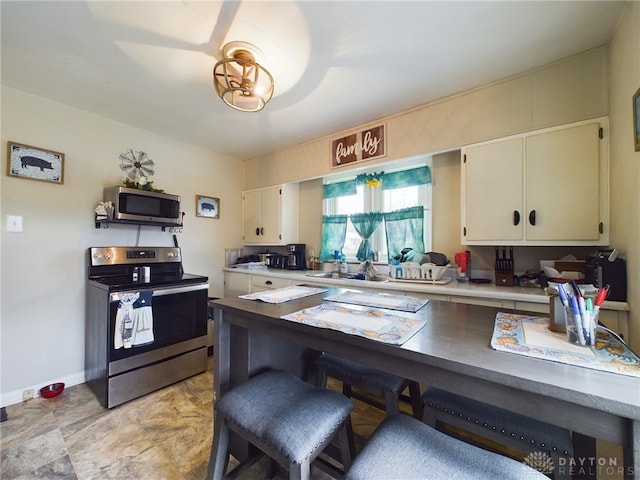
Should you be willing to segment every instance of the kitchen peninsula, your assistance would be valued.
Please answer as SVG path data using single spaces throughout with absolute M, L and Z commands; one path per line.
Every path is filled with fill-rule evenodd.
M 549 298 L 542 289 L 526 287 L 503 287 L 492 284 L 459 283 L 454 280 L 446 284 L 393 281 L 371 281 L 344 279 L 323 278 L 315 275 L 323 272 L 317 270 L 297 271 L 279 269 L 251 270 L 231 267 L 224 268 L 225 280 L 225 298 L 264 290 L 302 284 L 349 288 L 367 291 L 384 292 L 417 296 L 454 303 L 477 305 L 549 315 Z M 628 339 L 628 313 L 631 306 L 626 302 L 605 301 L 602 307 L 599 320 Z
M 215 301 L 214 387 L 217 398 L 266 367 L 285 369 L 304 377 L 318 352 L 327 352 L 430 385 L 461 394 L 472 391 L 475 399 L 542 420 L 585 435 L 624 446 L 625 478 L 640 479 L 640 400 L 638 396 L 638 378 L 564 364 L 493 350 L 490 343 L 497 313 L 504 310 L 489 307 L 433 300 L 416 313 L 403 315 L 425 321 L 424 326 L 401 347 L 333 330 L 282 319 L 286 315 L 322 304 L 325 297 L 338 293 L 339 289 L 329 288 L 326 292 L 283 303 L 273 304 L 231 297 Z M 247 446 L 236 437 L 230 444 L 235 456 L 241 459 L 248 454 Z

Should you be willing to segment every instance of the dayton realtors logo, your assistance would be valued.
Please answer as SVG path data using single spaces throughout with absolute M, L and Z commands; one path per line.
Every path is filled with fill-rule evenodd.
M 619 475 L 624 476 L 626 475 L 633 476 L 633 467 L 629 466 L 625 467 L 622 463 L 622 460 L 616 457 L 577 457 L 568 459 L 565 457 L 558 457 L 558 465 L 554 465 L 553 461 L 546 452 L 531 452 L 524 459 L 524 463 L 546 475 L 552 474 L 555 470 L 557 476 L 576 476 L 583 477 L 588 476 L 597 478 L 608 477 Z
M 552 460 L 546 452 L 532 452 L 527 455 L 524 459 L 524 463 L 546 475 L 553 473 L 554 469 L 554 465 Z

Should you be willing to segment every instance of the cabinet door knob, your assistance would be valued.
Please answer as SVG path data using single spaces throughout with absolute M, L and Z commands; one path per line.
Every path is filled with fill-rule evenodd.
M 517 226 L 520 222 L 520 215 L 519 211 L 515 210 L 514 209 L 513 216 L 513 222 L 514 226 Z
M 260 235 L 260 229 L 258 226 L 255 231 L 256 236 Z
M 268 280 L 266 282 L 265 280 L 265 285 L 272 285 L 272 281 Z
M 529 213 L 529 221 L 531 225 L 535 226 L 536 222 L 536 212 L 537 211 L 533 210 Z
M 260 235 L 264 235 L 264 230 L 262 226 L 260 229 Z

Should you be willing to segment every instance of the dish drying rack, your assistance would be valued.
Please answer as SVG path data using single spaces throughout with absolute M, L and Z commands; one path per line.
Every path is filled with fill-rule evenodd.
M 389 265 L 391 280 L 400 281 L 404 281 L 445 284 L 450 282 L 451 278 L 442 278 L 445 273 L 448 269 L 450 265 L 440 266 L 434 264 L 426 263 L 421 265 L 415 262 L 406 262 L 396 265 Z

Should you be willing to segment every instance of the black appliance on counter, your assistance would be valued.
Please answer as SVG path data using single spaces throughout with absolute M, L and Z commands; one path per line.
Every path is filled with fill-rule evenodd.
M 585 261 L 585 282 L 599 288 L 610 285 L 610 290 L 606 300 L 627 302 L 627 281 L 626 264 L 623 259 L 617 258 L 617 254 L 615 250 L 602 250 L 588 257 Z
M 288 255 L 270 254 L 267 258 L 267 265 L 269 268 L 282 269 L 286 269 L 287 267 Z
M 306 244 L 288 244 L 286 248 L 288 252 L 287 264 L 286 268 L 290 270 L 306 270 Z
M 110 408 L 205 371 L 207 366 L 208 277 L 183 273 L 181 251 L 180 247 L 97 247 L 88 249 L 88 274 L 86 295 L 85 364 L 87 383 L 103 406 Z

